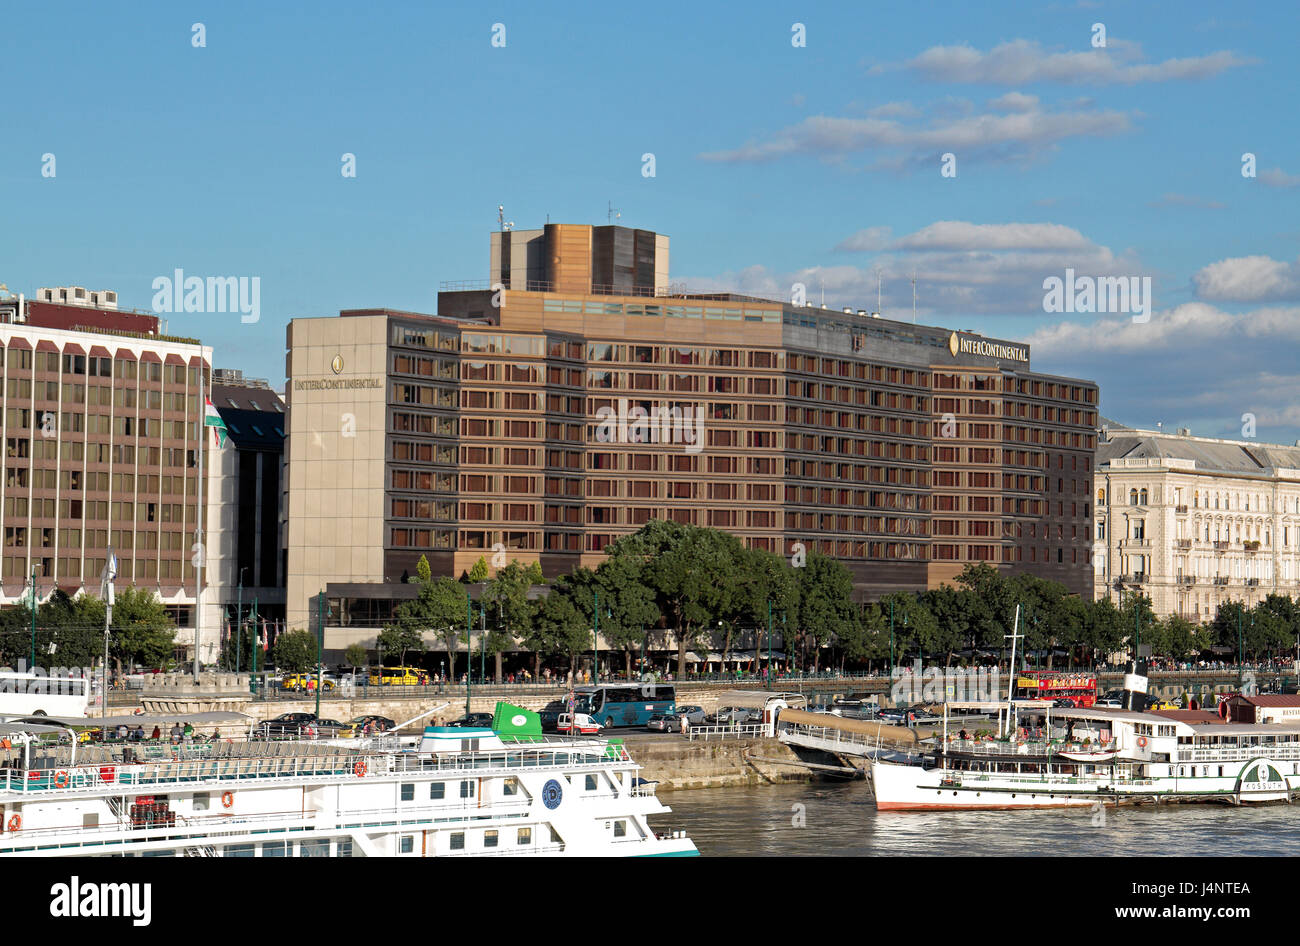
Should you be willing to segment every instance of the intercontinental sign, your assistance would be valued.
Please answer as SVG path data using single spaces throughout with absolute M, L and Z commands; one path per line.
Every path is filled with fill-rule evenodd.
M 294 390 L 321 390 L 342 389 L 381 388 L 383 384 L 382 379 L 375 377 L 370 378 L 331 378 L 294 380 Z
M 950 336 L 948 346 L 950 352 L 955 358 L 960 354 L 965 354 L 1004 359 L 1028 363 L 1029 359 L 1028 348 L 1004 343 L 990 342 L 976 336 L 962 335 L 954 331 Z

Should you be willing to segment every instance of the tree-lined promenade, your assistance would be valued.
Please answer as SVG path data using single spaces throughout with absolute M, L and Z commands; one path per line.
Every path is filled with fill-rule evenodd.
M 470 643 L 466 625 L 473 625 L 473 648 L 494 656 L 496 679 L 501 680 L 503 654 L 522 646 L 532 652 L 534 679 L 545 661 L 565 660 L 573 672 L 581 656 L 592 652 L 596 630 L 630 677 L 636 660 L 670 631 L 676 642 L 676 679 L 688 678 L 688 652 L 704 646 L 729 656 L 740 641 L 757 653 L 749 670 L 758 670 L 771 632 L 774 662 L 800 673 L 871 671 L 915 659 L 950 667 L 1005 659 L 1017 605 L 1020 611 L 1018 652 L 1040 667 L 1095 666 L 1140 644 L 1150 646 L 1153 658 L 1181 663 L 1215 655 L 1216 659 L 1266 661 L 1295 655 L 1300 634 L 1300 604 L 1286 596 L 1271 595 L 1252 608 L 1236 601 L 1224 604 L 1210 625 L 1197 625 L 1177 616 L 1156 620 L 1147 596 L 1127 593 L 1118 607 L 1108 600 L 1083 601 L 1062 585 L 1024 573 L 1009 576 L 986 564 L 968 565 L 952 584 L 917 593 L 898 592 L 866 605 L 852 601 L 852 576 L 841 562 L 814 552 L 794 563 L 774 553 L 745 547 L 736 537 L 719 530 L 655 520 L 607 547 L 607 557 L 597 568 L 579 568 L 552 581 L 542 596 L 529 599 L 530 587 L 544 583 L 538 566 L 511 563 L 490 577 L 482 559 L 466 579 L 486 584 L 478 600 L 472 602 L 465 582 L 434 576 L 423 557 L 411 582 L 418 586 L 417 597 L 396 607 L 394 619 L 378 636 L 384 664 L 402 664 L 427 652 L 426 633 L 441 643 L 451 680 L 456 678 L 457 646 Z M 315 642 L 306 631 L 280 636 L 275 655 L 278 665 L 310 661 Z

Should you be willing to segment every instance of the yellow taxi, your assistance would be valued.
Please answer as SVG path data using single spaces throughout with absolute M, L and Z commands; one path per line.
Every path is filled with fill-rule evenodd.
M 306 690 L 315 686 L 317 679 L 316 674 L 304 673 L 286 675 L 280 684 L 283 689 L 294 690 Z M 335 682 L 326 677 L 321 683 L 322 689 L 328 691 L 335 689 Z

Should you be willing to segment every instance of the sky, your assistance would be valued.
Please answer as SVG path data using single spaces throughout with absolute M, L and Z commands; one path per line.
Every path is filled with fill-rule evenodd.
M 174 274 L 259 279 L 259 320 L 245 323 L 240 313 L 165 313 L 168 331 L 213 344 L 216 364 L 282 385 L 287 321 L 373 305 L 434 313 L 441 281 L 485 280 L 498 203 L 520 230 L 551 222 L 625 224 L 670 235 L 672 283 L 787 299 L 801 282 L 811 302 L 875 310 L 878 279 L 884 316 L 910 321 L 915 274 L 917 321 L 1030 343 L 1034 370 L 1098 381 L 1103 415 L 1133 426 L 1187 427 L 1199 435 L 1288 443 L 1300 440 L 1300 215 L 1300 132 L 1291 116 L 1300 88 L 1294 45 L 1300 8 L 1290 3 L 755 3 L 744 4 L 499 3 L 455 9 L 425 3 L 61 3 L 10 5 L 0 15 L 0 208 L 0 283 L 30 296 L 42 285 L 117 289 L 123 307 L 153 309 L 155 279 Z M 1069 271 L 1084 281 L 1119 276 L 1151 289 L 1149 311 L 1059 311 L 1044 283 Z

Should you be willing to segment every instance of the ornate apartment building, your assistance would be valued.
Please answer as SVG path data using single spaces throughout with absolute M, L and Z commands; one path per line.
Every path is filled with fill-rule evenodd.
M 1193 437 L 1185 429 L 1175 433 L 1132 429 L 1104 422 L 1097 450 L 1095 547 L 1095 595 L 1119 602 L 1123 593 L 1137 591 L 1149 596 L 1157 616 L 1179 614 L 1197 623 L 1213 619 L 1220 604 L 1233 599 L 1253 604 L 1272 592 L 1300 596 L 1300 447 Z
M 400 581 L 425 554 L 437 573 L 459 575 L 481 556 L 538 561 L 547 577 L 601 561 L 606 544 L 656 518 L 728 530 L 747 545 L 790 556 L 797 544 L 841 559 L 852 572 L 859 597 L 938 585 L 972 562 L 1035 572 L 1089 594 L 1097 385 L 1031 371 L 1028 346 L 869 316 L 732 294 L 676 292 L 668 283 L 668 238 L 648 231 L 557 224 L 492 237 L 491 281 L 440 292 L 437 317 L 383 309 L 347 310 L 338 318 L 294 319 L 288 328 L 289 480 L 288 607 L 290 624 L 305 622 L 308 597 L 324 589 L 339 619 L 382 620 L 388 606 L 376 599 L 404 594 Z M 327 634 L 327 647 L 344 646 L 343 638 Z

